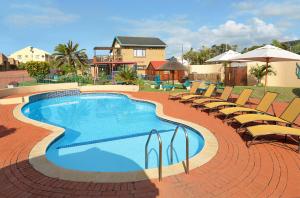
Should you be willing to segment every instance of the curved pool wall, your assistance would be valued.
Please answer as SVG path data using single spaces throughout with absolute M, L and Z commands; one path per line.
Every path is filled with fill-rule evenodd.
M 159 176 L 157 168 L 151 168 L 139 171 L 121 172 L 106 172 L 80 171 L 68 169 L 58 166 L 51 162 L 46 157 L 47 148 L 62 136 L 64 135 L 65 129 L 57 126 L 37 121 L 26 117 L 22 112 L 22 108 L 28 104 L 27 101 L 16 106 L 13 111 L 13 114 L 15 118 L 25 123 L 47 130 L 50 133 L 36 142 L 29 154 L 28 159 L 33 168 L 45 175 L 49 177 L 78 182 L 92 182 L 105 183 L 109 182 L 113 183 L 138 181 L 158 178 Z M 197 168 L 208 162 L 217 154 L 218 148 L 218 141 L 211 131 L 204 127 L 189 121 L 169 116 L 164 113 L 163 105 L 160 103 L 152 100 L 137 98 L 128 93 L 118 92 L 112 92 L 115 93 L 120 93 L 129 97 L 130 99 L 152 103 L 156 105 L 156 112 L 157 116 L 163 119 L 172 121 L 177 123 L 181 123 L 194 129 L 200 131 L 205 143 L 201 151 L 191 158 L 189 163 L 190 170 Z M 184 163 L 177 163 L 172 165 L 162 167 L 162 176 L 165 177 L 182 173 L 186 171 Z M 28 102 L 29 98 L 40 97 L 41 99 L 46 98 L 44 94 L 35 94 L 37 95 L 26 96 Z M 89 89 L 88 92 L 93 92 L 93 89 Z M 62 90 L 52 91 L 55 92 L 59 92 Z
M 81 171 L 106 172 L 120 172 L 139 171 L 145 169 L 145 156 L 144 151 L 149 132 L 154 128 L 158 130 L 162 139 L 163 145 L 163 166 L 171 166 L 169 152 L 170 154 L 169 146 L 174 130 L 178 123 L 158 117 L 156 114 L 156 105 L 152 103 L 133 100 L 124 95 L 112 93 L 96 93 L 82 94 L 77 90 L 69 90 L 61 92 L 53 92 L 35 95 L 29 98 L 30 102 L 22 108 L 22 113 L 31 119 L 41 122 L 46 123 L 64 128 L 65 132 L 63 136 L 57 139 L 48 146 L 46 154 L 47 159 L 58 166 L 67 169 Z M 203 137 L 193 128 L 186 126 L 189 136 L 189 157 L 193 157 L 200 152 L 204 145 Z M 185 160 L 185 145 L 184 132 L 179 130 L 174 142 L 174 164 Z M 158 164 L 158 142 L 154 135 L 149 143 L 149 168 L 156 168 Z

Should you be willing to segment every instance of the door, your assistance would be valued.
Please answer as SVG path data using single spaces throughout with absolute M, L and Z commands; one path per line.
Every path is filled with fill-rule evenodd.
M 226 67 L 225 70 L 225 84 L 231 86 L 246 86 L 247 84 L 247 67 Z

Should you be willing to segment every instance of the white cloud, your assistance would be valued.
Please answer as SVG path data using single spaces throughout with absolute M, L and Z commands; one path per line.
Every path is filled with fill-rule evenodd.
M 277 2 L 255 1 L 244 1 L 236 3 L 233 3 L 233 6 L 239 15 L 242 14 L 252 14 L 259 17 L 278 17 L 293 20 L 299 20 L 300 18 L 300 4 L 299 0 L 284 0 L 286 1 Z
M 5 19 L 7 23 L 17 26 L 23 26 L 21 27 L 35 25 L 50 26 L 59 24 L 63 24 L 72 22 L 78 19 L 79 17 L 78 15 L 65 13 L 65 12 L 55 7 L 48 5 L 42 5 L 22 4 L 12 4 L 11 7 L 11 14 L 6 17 Z
M 274 25 L 266 22 L 258 18 L 254 18 L 246 23 L 239 23 L 233 20 L 229 20 L 219 26 L 213 27 L 202 26 L 197 29 L 193 29 L 189 27 L 191 23 L 184 17 L 174 17 L 170 19 L 165 18 L 155 19 L 132 20 L 121 18 L 113 18 L 120 24 L 124 24 L 123 30 L 130 35 L 143 36 L 157 36 L 163 39 L 168 44 L 168 55 L 178 55 L 181 51 L 181 46 L 183 43 L 185 51 L 192 47 L 197 49 L 203 46 L 210 46 L 214 44 L 226 43 L 239 45 L 241 48 L 257 44 L 269 43 L 273 39 L 282 39 L 284 34 Z

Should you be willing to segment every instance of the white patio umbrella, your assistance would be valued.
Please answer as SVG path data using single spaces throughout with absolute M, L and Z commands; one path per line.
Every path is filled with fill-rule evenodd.
M 265 45 L 265 46 L 258 48 L 248 52 L 232 58 L 231 60 L 233 61 L 238 60 L 253 61 L 266 62 L 266 66 L 268 67 L 268 64 L 271 62 L 290 61 L 299 61 L 300 59 L 300 55 L 291 52 L 271 45 Z M 268 74 L 266 74 L 265 79 L 265 89 L 266 91 L 267 82 L 267 78 Z
M 223 53 L 208 60 L 205 62 L 229 62 L 233 61 L 231 59 L 235 58 L 237 56 L 242 54 L 240 53 L 232 50 L 228 50 L 230 51 L 227 51 Z
M 235 60 L 237 61 L 232 61 L 232 59 L 240 55 L 241 55 L 241 53 L 231 50 L 229 50 L 225 52 L 210 59 L 205 62 L 219 62 L 226 63 L 226 62 L 230 64 L 231 66 L 231 62 L 242 62 L 244 61 Z

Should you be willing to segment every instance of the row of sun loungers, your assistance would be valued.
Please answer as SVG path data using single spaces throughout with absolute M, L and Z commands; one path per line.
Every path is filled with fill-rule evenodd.
M 213 97 L 216 86 L 212 84 L 207 87 L 206 91 L 202 94 L 196 94 L 199 87 L 203 89 L 203 84 L 199 82 L 194 82 L 190 90 L 190 93 L 178 93 L 169 95 L 169 100 L 177 100 L 182 103 L 190 103 L 192 107 L 201 108 L 201 111 L 205 111 L 209 114 L 212 112 L 217 112 L 216 117 L 220 116 L 224 117 L 223 121 L 230 124 L 234 123 L 239 123 L 240 126 L 237 130 L 238 133 L 244 129 L 246 134 L 249 134 L 252 138 L 251 143 L 247 142 L 246 145 L 249 146 L 254 143 L 257 139 L 259 137 L 271 135 L 279 135 L 292 136 L 297 136 L 299 139 L 299 143 L 298 152 L 300 152 L 300 128 L 293 128 L 294 123 L 300 113 L 300 98 L 296 98 L 290 102 L 290 103 L 280 116 L 272 115 L 267 112 L 276 99 L 279 93 L 271 92 L 266 92 L 264 96 L 260 101 L 256 108 L 250 108 L 245 106 L 249 100 L 253 91 L 252 89 L 244 89 L 238 97 L 235 102 L 228 102 L 232 91 L 232 87 L 226 86 L 219 97 Z M 247 126 L 251 123 L 254 123 L 254 126 Z

